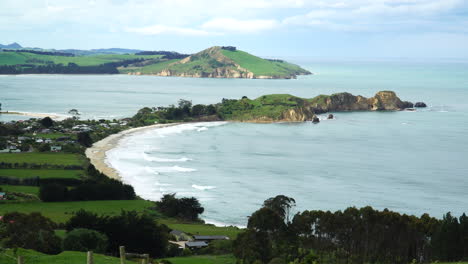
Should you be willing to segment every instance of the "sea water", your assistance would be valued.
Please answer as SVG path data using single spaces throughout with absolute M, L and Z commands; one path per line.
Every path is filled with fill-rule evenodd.
M 0 103 L 9 110 L 64 114 L 73 107 L 82 112 L 84 118 L 112 118 L 130 116 L 142 107 L 175 104 L 178 99 L 190 99 L 195 103 L 215 103 L 224 98 L 256 97 L 264 94 L 285 93 L 306 97 L 345 91 L 371 97 L 379 90 L 393 90 L 404 100 L 426 102 L 430 107 L 416 111 L 335 113 L 336 119 L 327 121 L 324 115 L 320 124 L 305 123 L 295 124 L 255 124 L 222 122 L 187 124 L 137 133 L 122 140 L 118 147 L 108 152 L 107 162 L 120 172 L 125 182 L 132 184 L 139 196 L 156 201 L 165 193 L 198 197 L 205 208 L 204 219 L 210 222 L 243 226 L 252 212 L 260 207 L 265 199 L 280 194 L 291 196 L 297 200 L 297 210 L 313 209 L 338 210 L 351 206 L 372 206 L 379 209 L 388 208 L 399 212 L 420 215 L 426 212 L 438 217 L 449 211 L 458 215 L 468 210 L 468 64 L 463 62 L 417 62 L 385 61 L 363 62 L 325 61 L 301 61 L 300 63 L 316 75 L 302 76 L 295 80 L 247 80 L 225 79 L 169 78 L 149 76 L 108 75 L 104 76 L 25 75 L 21 76 L 0 76 Z

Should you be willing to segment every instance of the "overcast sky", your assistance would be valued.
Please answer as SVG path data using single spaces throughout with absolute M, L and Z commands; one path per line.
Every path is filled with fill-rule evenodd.
M 232 45 L 255 54 L 265 56 L 286 56 L 372 58 L 398 57 L 423 58 L 468 58 L 468 0 L 235 0 L 43 0 L 0 0 L 0 44 L 17 42 L 24 46 L 61 49 L 70 48 L 85 49 L 118 47 L 148 50 L 172 50 L 190 53 L 215 45 Z

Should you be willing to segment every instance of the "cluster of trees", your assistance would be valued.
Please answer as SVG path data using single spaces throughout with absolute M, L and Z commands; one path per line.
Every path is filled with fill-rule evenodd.
M 97 65 L 91 66 L 80 66 L 74 63 L 68 63 L 67 65 L 59 64 L 36 65 L 32 64 L 24 65 L 6 65 L 0 66 L 0 74 L 117 74 L 119 73 L 117 69 L 114 65 L 106 64 Z
M 80 209 L 65 225 L 67 233 L 63 240 L 54 233 L 59 226 L 39 213 L 26 214 L 15 212 L 5 214 L 0 221 L 0 246 L 8 248 L 22 248 L 35 250 L 47 254 L 59 254 L 62 250 L 83 251 L 93 251 L 99 253 L 118 254 L 119 246 L 125 245 L 128 251 L 143 254 L 148 253 L 153 257 L 159 257 L 166 256 L 168 249 L 168 234 L 169 230 L 166 226 L 157 224 L 151 216 L 138 214 L 134 211 L 123 211 L 117 216 L 101 216 Z
M 199 215 L 203 213 L 204 209 L 196 198 L 192 197 L 188 198 L 176 198 L 174 194 L 167 194 L 162 197 L 161 201 L 156 202 L 157 210 L 169 217 L 174 217 L 190 221 L 199 221 Z
M 73 184 L 74 188 L 68 188 L 69 184 L 51 179 L 53 181 L 45 182 L 44 178 L 41 182 L 39 193 L 39 198 L 45 202 L 70 201 L 106 200 L 132 200 L 136 198 L 135 192 L 132 186 L 110 178 L 98 171 L 91 163 L 86 170 L 87 180 L 83 181 L 78 180 L 80 184 Z
M 16 50 L 11 50 L 5 49 L 4 52 L 13 52 L 20 53 L 24 52 L 36 54 L 43 55 L 58 56 L 73 57 L 76 56 L 72 53 L 61 52 L 51 51 L 46 51 L 28 50 L 24 49 Z
M 72 188 L 68 188 L 67 185 L 55 183 L 40 185 L 39 197 L 42 201 L 47 202 L 72 201 L 110 200 L 132 200 L 136 198 L 134 190 L 132 186 L 124 184 L 116 180 L 110 179 L 105 182 L 96 183 L 94 182 L 84 182 Z
M 108 245 L 106 251 L 108 253 L 117 255 L 119 251 L 119 246 L 125 245 L 127 250 L 131 252 L 143 254 L 147 253 L 154 257 L 161 257 L 166 255 L 168 248 L 168 234 L 169 230 L 166 226 L 157 224 L 151 216 L 144 214 L 139 214 L 134 211 L 122 211 L 120 215 L 114 216 L 99 216 L 96 214 L 82 210 L 79 210 L 66 224 L 66 230 L 70 231 L 78 228 L 83 229 L 94 230 L 103 234 L 108 238 Z
M 163 58 L 168 59 L 182 59 L 187 57 L 191 55 L 186 54 L 182 54 L 177 52 L 163 51 L 143 51 L 141 52 L 135 53 L 135 55 L 163 55 Z
M 208 105 L 199 104 L 193 105 L 191 101 L 180 99 L 177 106 L 175 105 L 171 105 L 168 107 L 162 107 L 152 108 L 146 107 L 139 110 L 136 115 L 132 117 L 133 125 L 142 125 L 151 123 L 155 121 L 161 122 L 172 121 L 179 121 L 183 120 L 187 121 L 194 120 L 201 120 L 205 119 L 214 120 L 218 120 L 219 118 L 217 115 L 217 110 L 216 106 L 212 104 Z
M 277 196 L 266 201 L 261 209 L 253 213 L 249 219 L 247 231 L 239 235 L 234 244 L 234 255 L 243 263 L 253 263 L 258 261 L 262 263 L 348 263 L 400 263 L 440 261 L 458 261 L 468 259 L 468 219 L 464 214 L 458 219 L 448 214 L 441 220 L 433 218 L 426 214 L 419 217 L 401 214 L 387 210 L 379 211 L 369 207 L 359 209 L 352 207 L 342 211 L 333 212 L 327 211 L 306 211 L 298 213 L 291 219 L 290 210 L 295 204 L 294 199 L 284 196 Z

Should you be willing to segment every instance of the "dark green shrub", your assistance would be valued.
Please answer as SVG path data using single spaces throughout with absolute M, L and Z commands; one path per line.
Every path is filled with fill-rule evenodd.
M 83 228 L 84 229 L 75 229 L 69 232 L 66 236 L 63 242 L 63 249 L 70 251 L 81 251 L 85 252 L 88 251 L 92 251 L 98 253 L 103 253 L 106 251 L 108 244 L 108 240 L 107 236 L 97 231 Z

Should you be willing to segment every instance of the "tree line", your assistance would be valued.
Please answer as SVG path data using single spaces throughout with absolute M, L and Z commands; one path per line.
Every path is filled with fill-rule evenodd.
M 168 59 L 182 59 L 187 57 L 191 55 L 186 54 L 182 54 L 177 52 L 165 51 L 143 51 L 141 52 L 135 53 L 135 55 L 163 55 L 162 59 L 163 58 Z
M 18 50 L 13 50 L 5 49 L 2 51 L 7 52 L 12 52 L 21 53 L 25 52 L 30 53 L 41 55 L 60 56 L 70 57 L 74 57 L 76 55 L 72 53 L 61 52 L 51 51 L 46 51 L 28 50 L 24 49 Z
M 264 202 L 263 207 L 252 214 L 249 219 L 247 231 L 239 235 L 234 244 L 234 253 L 240 263 L 294 263 L 298 264 L 307 263 L 344 263 L 348 264 L 359 263 L 428 263 L 434 261 L 459 261 L 468 259 L 468 218 L 465 214 L 457 218 L 448 213 L 440 220 L 425 214 L 419 217 L 393 212 L 387 209 L 380 211 L 368 206 L 361 208 L 350 207 L 343 211 L 330 212 L 317 210 L 300 212 L 291 217 L 290 212 L 295 205 L 294 199 L 284 196 L 278 196 Z
M 8 65 L 0 65 L 0 74 L 118 74 L 119 72 L 117 68 L 121 66 L 125 67 L 131 64 L 140 62 L 145 59 L 140 58 L 132 59 L 106 63 L 98 65 L 82 66 L 71 62 L 66 65 L 62 64 L 48 64 L 44 65 L 30 64 Z

